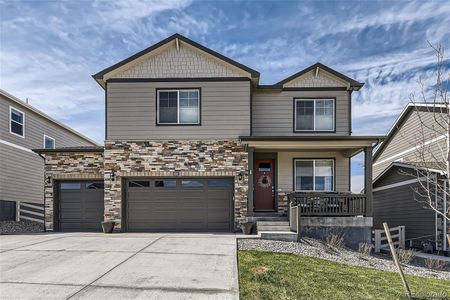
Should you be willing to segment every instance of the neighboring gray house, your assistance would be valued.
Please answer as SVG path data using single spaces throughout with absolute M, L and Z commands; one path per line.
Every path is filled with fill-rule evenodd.
M 448 114 L 443 106 L 421 103 L 415 104 L 409 103 L 389 131 L 385 140 L 379 146 L 374 155 L 373 169 L 374 173 L 373 193 L 374 197 L 374 227 L 382 229 L 382 223 L 387 222 L 390 227 L 405 225 L 405 237 L 416 247 L 421 247 L 422 242 L 432 241 L 436 250 L 448 251 L 448 244 L 445 237 L 450 226 L 443 217 L 427 207 L 422 201 L 424 200 L 415 190 L 422 192 L 420 182 L 426 182 L 426 176 L 420 175 L 429 172 L 438 178 L 443 178 L 445 172 L 434 159 L 442 157 L 442 152 L 447 148 L 448 134 L 442 130 L 442 134 L 431 131 L 438 129 L 434 114 Z M 440 210 L 445 211 L 450 203 L 450 199 L 445 199 L 441 193 L 437 193 L 436 201 Z M 421 127 L 421 121 L 425 126 Z
M 0 210 L 1 220 L 15 218 L 17 204 L 22 203 L 25 209 L 31 213 L 22 213 L 21 218 L 43 219 L 43 215 L 37 207 L 43 207 L 44 201 L 44 184 L 43 180 L 44 168 L 44 159 L 32 151 L 33 148 L 42 148 L 51 149 L 56 147 L 87 146 L 96 145 L 95 142 L 50 117 L 28 104 L 0 89 Z
M 105 91 L 106 124 L 104 149 L 95 148 L 35 150 L 46 157 L 46 225 L 48 230 L 100 230 L 99 222 L 104 219 L 116 221 L 116 231 L 235 231 L 241 222 L 271 220 L 281 229 L 285 229 L 289 207 L 287 194 L 301 191 L 302 215 L 309 218 L 304 223 L 311 227 L 355 227 L 370 237 L 371 218 L 372 146 L 383 138 L 376 136 L 351 136 L 351 94 L 361 88 L 362 84 L 319 63 L 273 85 L 260 85 L 258 72 L 180 35 L 176 34 L 92 76 Z M 365 150 L 367 194 L 355 194 L 350 193 L 350 158 Z M 95 180 L 105 188 L 104 195 L 88 187 L 84 182 Z M 90 208 L 78 214 L 73 211 L 89 204 Z M 76 193 L 78 206 L 69 206 Z

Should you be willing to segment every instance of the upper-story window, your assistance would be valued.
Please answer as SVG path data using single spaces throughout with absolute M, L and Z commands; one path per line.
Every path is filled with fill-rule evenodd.
M 19 110 L 12 107 L 10 107 L 10 133 L 13 134 L 17 135 L 21 137 L 24 137 L 25 133 L 25 113 Z
M 335 131 L 335 99 L 294 99 L 295 103 L 294 126 L 294 130 L 299 132 L 308 131 L 331 131 L 329 132 Z
M 45 135 L 44 136 L 44 148 L 47 149 L 55 149 L 55 139 L 49 136 Z
M 182 90 L 158 90 L 157 95 L 158 96 L 157 103 L 158 110 L 157 111 L 157 124 L 164 125 L 200 125 L 200 89 L 184 89 Z

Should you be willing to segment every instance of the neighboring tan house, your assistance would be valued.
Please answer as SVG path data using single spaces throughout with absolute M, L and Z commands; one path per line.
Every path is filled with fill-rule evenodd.
M 443 106 L 421 103 L 414 104 L 409 103 L 389 131 L 385 140 L 380 144 L 374 155 L 373 174 L 374 180 L 373 185 L 374 207 L 374 228 L 383 229 L 382 223 L 387 222 L 390 227 L 405 225 L 405 236 L 408 243 L 415 247 L 421 247 L 423 242 L 433 242 L 434 249 L 448 251 L 448 244 L 445 237 L 450 225 L 441 215 L 432 210 L 423 202 L 427 198 L 420 197 L 419 193 L 424 193 L 420 183 L 426 183 L 428 177 L 424 175 L 430 173 L 441 179 L 445 176 L 445 171 L 435 160 L 442 158 L 442 151 L 447 151 L 448 135 L 445 131 L 435 133 L 434 130 L 438 129 L 434 114 L 448 114 Z M 437 192 L 435 198 L 439 209 L 444 212 L 450 204 L 450 199 L 445 199 L 442 193 Z
M 318 63 L 278 83 L 271 85 L 259 85 L 260 76 L 258 72 L 180 35 L 176 34 L 92 76 L 105 91 L 106 125 L 104 150 L 35 150 L 46 157 L 46 224 L 48 230 L 100 230 L 99 222 L 104 219 L 116 221 L 116 231 L 235 231 L 242 222 L 268 220 L 275 222 L 274 226 L 285 230 L 289 208 L 287 195 L 295 191 L 303 192 L 303 205 L 306 227 L 320 227 L 320 231 L 337 227 L 352 230 L 370 240 L 371 216 L 372 148 L 382 137 L 351 135 L 351 94 L 364 85 Z M 367 195 L 350 194 L 350 158 L 365 150 Z M 77 192 L 79 196 L 79 207 L 91 203 L 97 203 L 89 214 L 79 214 L 76 220 L 67 217 L 74 215 L 66 203 Z M 87 191 L 83 181 L 97 179 L 99 185 L 104 183 L 104 195 Z M 94 219 L 94 208 L 103 211 L 102 218 Z
M 95 142 L 59 122 L 26 103 L 0 89 L 0 214 L 1 220 L 30 219 L 43 222 L 44 188 L 44 162 L 42 157 L 35 153 L 30 149 L 39 148 L 53 149 L 57 147 L 89 146 L 96 145 Z

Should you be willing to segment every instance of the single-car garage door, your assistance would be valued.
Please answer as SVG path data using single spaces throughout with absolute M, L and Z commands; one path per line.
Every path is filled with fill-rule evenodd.
M 59 231 L 101 231 L 101 221 L 103 221 L 104 207 L 104 186 L 103 182 L 81 182 L 60 182 L 58 186 L 59 193 L 58 202 Z
M 195 232 L 208 231 L 212 232 L 223 231 L 231 231 L 233 224 L 232 220 L 233 204 L 233 179 L 211 178 L 194 179 L 139 179 L 127 181 L 126 215 L 128 231 L 150 231 Z

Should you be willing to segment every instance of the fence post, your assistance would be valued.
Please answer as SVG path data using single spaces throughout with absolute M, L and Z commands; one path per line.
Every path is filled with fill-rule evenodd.
M 378 253 L 380 252 L 381 246 L 381 230 L 375 229 L 374 233 L 375 245 L 375 252 Z
M 16 222 L 19 222 L 20 220 L 20 201 L 16 201 L 16 217 L 15 215 Z
M 405 247 L 405 226 L 399 226 L 400 233 L 399 234 L 399 247 L 404 249 Z
M 297 211 L 296 209 L 297 215 L 296 221 L 297 229 L 297 242 L 299 242 L 301 238 L 301 229 L 300 224 L 301 226 L 300 220 L 300 216 L 301 216 L 300 212 L 300 208 L 298 204 L 297 205 Z
M 402 269 L 398 259 L 397 255 L 392 239 L 390 232 L 390 230 L 387 223 L 383 223 L 384 230 L 389 244 L 390 249 L 394 262 L 398 269 L 399 273 L 400 276 L 405 289 L 406 295 L 410 300 L 411 298 L 411 292 L 409 287 Z

